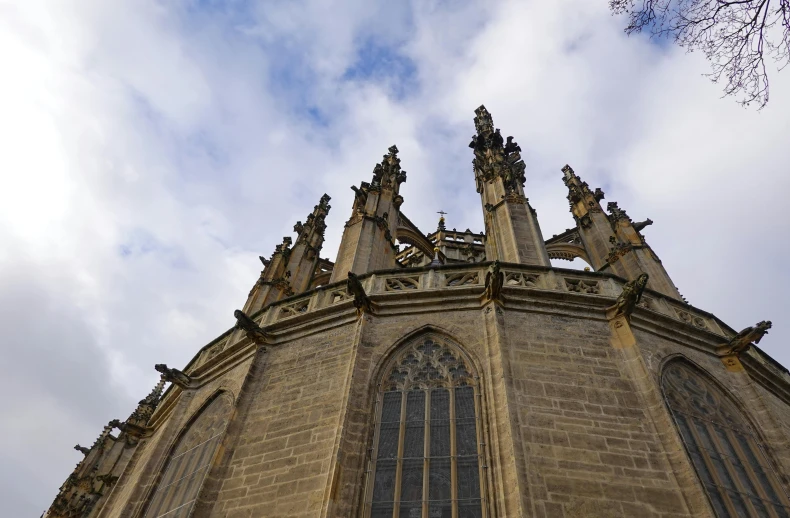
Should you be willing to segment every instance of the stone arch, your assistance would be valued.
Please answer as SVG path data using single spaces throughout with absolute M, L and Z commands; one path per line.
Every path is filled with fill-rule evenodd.
M 558 259 L 572 261 L 576 258 L 580 258 L 588 264 L 592 269 L 592 265 L 586 251 L 583 246 L 577 244 L 557 242 L 555 243 L 547 244 L 546 247 L 547 252 L 550 259 Z
M 391 364 L 400 349 L 423 336 L 433 335 L 440 338 L 447 340 L 455 346 L 469 363 L 473 366 L 476 376 L 480 377 L 483 371 L 480 363 L 476 355 L 470 352 L 453 333 L 435 324 L 424 324 L 409 331 L 387 347 L 377 364 L 371 379 L 378 383 L 387 367 Z
M 161 516 L 187 516 L 195 506 L 201 487 L 215 463 L 225 431 L 233 413 L 234 399 L 228 390 L 218 390 L 212 394 L 190 418 L 182 428 L 169 448 L 146 498 L 141 516 L 145 518 L 157 518 Z M 186 510 L 171 514 L 173 510 L 181 508 Z
M 483 417 L 479 371 L 471 358 L 456 340 L 432 326 L 423 326 L 409 333 L 392 346 L 382 358 L 374 378 L 376 396 L 370 463 L 365 488 L 363 517 L 388 515 L 443 516 L 457 515 L 476 517 L 484 515 L 486 478 L 485 474 Z
M 687 358 L 677 356 L 663 362 L 660 377 L 661 393 L 687 454 L 713 510 L 717 516 L 790 516 L 790 505 L 784 485 L 780 481 L 777 466 L 764 438 L 741 402 L 706 371 Z

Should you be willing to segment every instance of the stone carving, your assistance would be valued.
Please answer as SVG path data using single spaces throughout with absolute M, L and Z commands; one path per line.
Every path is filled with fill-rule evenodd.
M 513 137 L 508 137 L 506 145 L 499 130 L 494 128 L 492 117 L 486 108 L 482 105 L 475 111 L 476 115 L 474 120 L 477 132 L 473 137 L 469 147 L 473 149 L 475 156 L 473 163 L 478 178 L 488 182 L 492 181 L 496 178 L 501 178 L 507 194 L 516 193 L 525 180 L 525 165 L 520 155 L 521 148 L 513 141 Z
M 648 218 L 644 221 L 635 223 L 633 225 L 634 229 L 638 232 L 644 229 L 645 227 L 653 224 L 652 220 Z
M 504 284 L 504 274 L 501 270 L 499 261 L 495 260 L 489 267 L 485 280 L 485 287 L 484 296 L 485 300 L 501 300 L 502 296 L 502 288 Z
M 159 382 L 147 396 L 139 402 L 138 406 L 121 427 L 124 432 L 128 435 L 139 436 L 145 428 L 159 403 L 164 389 L 164 385 L 167 380 L 163 374 Z
M 649 279 L 648 273 L 643 273 L 634 280 L 628 282 L 624 285 L 621 293 L 618 297 L 614 305 L 607 309 L 614 312 L 612 317 L 622 315 L 629 319 L 634 310 L 641 300 L 643 292 Z
M 686 311 L 681 310 L 676 308 L 673 308 L 680 319 L 685 322 L 699 328 L 703 329 L 707 329 L 707 325 L 704 319 L 698 316 L 692 314 Z
M 357 311 L 357 315 L 360 316 L 365 312 L 372 313 L 372 302 L 365 292 L 364 288 L 361 283 L 357 275 L 351 272 L 348 272 L 347 287 L 347 293 L 355 298 L 354 299 L 353 303 Z
M 609 216 L 609 220 L 613 228 L 616 226 L 617 221 L 624 220 L 631 221 L 629 217 L 624 209 L 620 209 L 617 202 L 609 202 L 607 205 L 607 209 L 610 213 Z
M 477 272 L 462 272 L 458 273 L 448 274 L 445 277 L 445 286 L 454 286 L 475 285 L 479 284 L 479 277 Z
M 445 345 L 438 343 L 435 339 L 427 338 L 422 341 L 414 343 L 401 353 L 382 383 L 383 390 L 411 390 L 444 387 L 465 386 L 474 384 L 474 378 L 464 361 L 463 357 L 453 349 Z
M 762 321 L 753 326 L 747 327 L 734 336 L 726 345 L 726 354 L 735 355 L 739 355 L 749 349 L 753 344 L 757 344 L 772 326 L 771 321 Z
M 389 278 L 385 279 L 385 291 L 393 291 L 414 290 L 419 289 L 419 277 L 399 277 L 397 278 Z
M 234 310 L 234 317 L 236 318 L 237 322 L 235 327 L 243 330 L 248 338 L 258 345 L 262 345 L 268 342 L 270 338 L 268 334 L 251 318 L 242 311 L 240 310 Z
M 511 286 L 538 287 L 538 276 L 536 275 L 526 274 L 518 272 L 505 272 L 504 285 Z
M 177 369 L 173 368 L 168 368 L 166 364 L 156 364 L 155 369 L 162 374 L 163 379 L 176 385 L 184 389 L 188 388 L 192 380 L 188 375 Z
M 591 294 L 598 294 L 600 291 L 599 285 L 597 281 L 588 281 L 586 282 L 580 279 L 565 278 L 565 283 L 567 290 L 573 292 Z
M 74 449 L 82 453 L 86 456 L 90 453 L 90 449 L 89 449 L 78 444 L 74 446 Z
M 280 312 L 281 316 L 293 316 L 307 312 L 309 305 L 309 299 L 308 299 L 292 304 L 281 307 Z

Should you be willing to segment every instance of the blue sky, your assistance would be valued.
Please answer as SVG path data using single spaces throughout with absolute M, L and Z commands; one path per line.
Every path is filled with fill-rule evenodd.
M 744 110 L 701 75 L 709 70 L 701 56 L 622 33 L 625 21 L 609 15 L 606 0 L 512 1 L 329 2 L 321 0 L 255 1 L 30 0 L 0 4 L 0 54 L 6 74 L 0 85 L 0 261 L 0 324 L 5 335 L 0 388 L 15 394 L 0 418 L 5 433 L 0 452 L 0 497 L 11 516 L 40 515 L 80 457 L 73 443 L 91 443 L 109 419 L 126 417 L 156 381 L 155 362 L 183 367 L 196 351 L 233 324 L 232 311 L 242 305 L 260 270 L 259 255 L 267 256 L 327 192 L 333 198 L 323 256 L 333 259 L 352 203 L 351 185 L 370 180 L 372 168 L 395 143 L 409 178 L 402 188 L 404 213 L 426 232 L 435 228 L 438 209 L 446 210 L 448 228 L 482 230 L 482 217 L 471 169 L 474 108 L 485 102 L 502 134 L 515 136 L 527 164 L 526 190 L 547 238 L 572 226 L 560 170 L 568 162 L 592 187 L 599 186 L 636 220 L 654 219 L 644 233 L 684 295 L 696 306 L 711 312 L 738 329 L 767 318 L 776 324 L 760 345 L 782 363 L 790 364 L 786 318 L 790 300 L 790 278 L 784 266 L 790 225 L 783 211 L 790 188 L 785 140 L 790 131 L 790 85 L 787 73 L 773 75 L 771 104 L 761 112 Z

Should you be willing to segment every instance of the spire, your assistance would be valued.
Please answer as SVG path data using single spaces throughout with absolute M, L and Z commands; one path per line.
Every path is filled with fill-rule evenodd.
M 585 249 L 594 269 L 598 271 L 609 271 L 632 282 L 645 273 L 649 275 L 648 287 L 676 299 L 682 298 L 658 258 L 646 242 L 640 231 L 654 222 L 649 219 L 634 224 L 624 209 L 620 208 L 617 202 L 611 202 L 607 204 L 608 215 L 601 209 L 600 201 L 605 198 L 603 192 L 599 187 L 592 191 L 587 183 L 581 180 L 569 165 L 562 168 L 563 180 L 569 191 L 567 198 Z
M 359 187 L 351 186 L 355 194 L 351 216 L 346 223 L 330 283 L 345 279 L 349 271 L 358 275 L 380 269 L 394 268 L 396 264 L 397 247 L 394 242 L 394 232 L 397 227 L 399 208 L 404 199 L 399 195 L 400 185 L 406 181 L 406 171 L 401 169 L 397 146 L 392 145 L 381 162 L 374 167 L 371 182 L 361 182 Z
M 304 224 L 298 220 L 294 226 L 294 231 L 297 235 L 296 244 L 290 236 L 283 237 L 283 243 L 276 247 L 271 259 L 260 258 L 264 268 L 258 280 L 250 292 L 243 311 L 250 316 L 267 305 L 280 299 L 300 293 L 307 290 L 319 259 L 319 255 L 323 244 L 326 227 L 325 219 L 331 207 L 328 202 L 332 199 L 325 193 L 312 211 L 307 217 Z
M 521 148 L 510 136 L 505 140 L 494 124 L 491 115 L 482 104 L 475 112 L 474 124 L 477 132 L 468 146 L 474 150 L 473 165 L 478 192 L 480 193 L 486 227 L 486 255 L 488 260 L 549 266 L 549 260 L 536 215 L 524 194 L 525 164 L 521 157 Z
M 166 381 L 164 375 L 161 375 L 159 381 L 148 395 L 140 401 L 137 407 L 125 422 L 124 431 L 130 433 L 130 427 L 141 432 L 145 429 L 150 418 L 153 414 L 161 399 Z

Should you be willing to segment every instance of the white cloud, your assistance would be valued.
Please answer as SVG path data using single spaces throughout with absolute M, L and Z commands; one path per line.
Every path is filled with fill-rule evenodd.
M 448 227 L 483 229 L 472 175 L 470 141 L 474 108 L 485 102 L 504 135 L 515 135 L 527 162 L 527 189 L 547 237 L 572 225 L 559 169 L 568 161 L 590 185 L 603 187 L 635 219 L 653 218 L 645 235 L 688 300 L 739 328 L 770 317 L 776 326 L 761 345 L 786 365 L 790 357 L 781 347 L 789 335 L 781 321 L 790 288 L 783 263 L 789 227 L 781 212 L 788 187 L 783 139 L 790 129 L 788 74 L 773 76 L 772 101 L 763 112 L 744 111 L 701 76 L 708 65 L 698 56 L 622 35 L 622 21 L 608 15 L 605 1 L 515 2 L 416 2 L 412 5 L 364 2 L 262 2 L 251 7 L 242 2 L 30 1 L 0 4 L 0 57 L 5 73 L 0 86 L 0 242 L 0 312 L 10 372 L 0 384 L 19 396 L 1 418 L 10 438 L 3 452 L 3 476 L 16 471 L 33 491 L 13 493 L 13 484 L 3 484 L 3 502 L 19 516 L 43 511 L 79 457 L 72 444 L 92 442 L 109 419 L 125 417 L 155 381 L 154 362 L 184 365 L 199 348 L 232 324 L 232 310 L 242 305 L 260 267 L 256 255 L 267 255 L 327 191 L 333 199 L 323 256 L 333 258 L 351 205 L 350 185 L 369 180 L 373 166 L 395 142 L 409 178 L 403 186 L 404 210 L 425 232 L 433 229 L 439 208 L 449 212 Z M 359 62 L 360 45 L 383 47 L 399 67 L 365 74 L 371 63 Z

